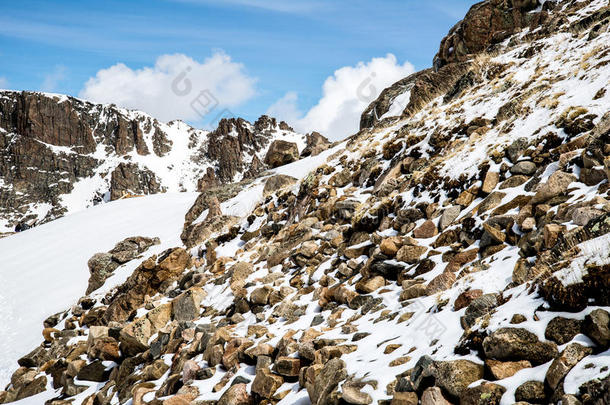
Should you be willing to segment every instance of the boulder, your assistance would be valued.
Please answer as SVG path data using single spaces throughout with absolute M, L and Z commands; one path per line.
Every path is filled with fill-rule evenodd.
M 420 239 L 429 239 L 438 234 L 437 228 L 433 221 L 427 220 L 423 223 L 413 231 L 413 237 Z
M 223 394 L 218 401 L 216 405 L 254 405 L 254 400 L 249 394 L 247 389 L 247 385 L 243 383 L 239 383 L 233 385 L 226 390 Z
M 518 387 L 515 392 L 515 400 L 535 404 L 543 404 L 547 403 L 547 396 L 545 390 L 544 383 L 539 381 L 527 381 Z
M 268 399 L 272 397 L 277 390 L 284 382 L 282 377 L 278 375 L 273 374 L 269 369 L 265 368 L 261 368 L 256 370 L 256 376 L 252 384 L 251 391 L 255 394 L 262 398 Z
M 263 194 L 265 197 L 274 193 L 280 190 L 288 187 L 296 183 L 298 179 L 287 175 L 279 174 L 270 177 L 266 180 L 263 191 Z
M 289 142 L 282 140 L 274 140 L 270 146 L 265 157 L 264 162 L 271 167 L 274 168 L 288 164 L 298 160 L 300 156 L 297 145 L 296 143 Z
M 598 345 L 603 348 L 607 348 L 610 347 L 610 313 L 602 309 L 595 309 L 585 317 L 583 328 L 586 335 Z
M 486 382 L 474 387 L 466 388 L 462 393 L 460 397 L 460 405 L 499 405 L 502 397 L 506 390 L 507 389 L 500 385 Z
M 461 212 L 461 208 L 458 204 L 447 208 L 443 211 L 441 217 L 439 221 L 439 228 L 443 231 L 451 225 L 457 218 Z
M 314 381 L 306 384 L 306 388 L 312 405 L 326 405 L 337 404 L 339 401 L 339 397 L 332 394 L 336 391 L 338 385 L 341 381 L 345 380 L 347 376 L 347 372 L 345 368 L 345 364 L 341 359 L 333 358 L 326 363 L 315 377 Z
M 575 365 L 588 355 L 592 354 L 592 349 L 581 345 L 577 343 L 574 343 L 567 345 L 559 357 L 554 360 L 547 371 L 545 379 L 547 385 L 553 389 L 556 389 L 560 383 Z
M 484 366 L 468 360 L 456 360 L 452 361 L 439 361 L 435 362 L 435 384 L 454 397 L 459 397 L 468 386 L 472 383 L 483 378 L 484 372 Z
M 577 334 L 581 333 L 583 325 L 583 321 L 576 319 L 565 318 L 558 315 L 549 322 L 545 331 L 545 338 L 555 342 L 559 345 L 563 345 L 573 339 Z
M 193 287 L 176 297 L 172 302 L 172 316 L 174 320 L 181 321 L 190 321 L 199 317 L 200 311 L 200 304 L 207 294 L 202 288 L 197 287 Z
M 396 260 L 408 263 L 416 263 L 420 259 L 422 255 L 426 253 L 428 249 L 424 246 L 415 246 L 405 245 L 400 248 L 397 252 L 396 256 Z
M 566 193 L 570 184 L 573 182 L 577 181 L 576 177 L 570 174 L 560 171 L 555 171 L 549 178 L 547 182 L 539 186 L 534 196 L 531 201 L 532 204 L 539 204 L 548 201 L 554 197 L 562 195 Z
M 510 328 L 506 327 L 497 330 L 483 340 L 483 347 L 486 357 L 493 359 L 511 361 L 527 360 L 536 366 L 547 362 L 557 357 L 558 353 L 557 345 L 552 342 L 540 342 L 535 334 L 523 328 Z

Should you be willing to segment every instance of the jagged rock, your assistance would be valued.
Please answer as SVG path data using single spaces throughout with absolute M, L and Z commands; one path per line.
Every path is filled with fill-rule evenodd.
M 361 391 L 366 384 L 362 383 L 358 383 L 353 381 L 346 381 L 342 386 L 342 391 L 341 396 L 342 400 L 348 404 L 357 405 L 367 405 L 372 404 L 373 400 L 369 394 Z
M 607 348 L 610 347 L 610 314 L 606 311 L 602 309 L 595 309 L 585 317 L 583 328 L 585 334 L 592 339 L 595 343 L 603 348 Z
M 483 348 L 486 356 L 493 359 L 513 361 L 526 360 L 530 361 L 535 365 L 543 364 L 557 357 L 558 353 L 556 344 L 551 342 L 540 342 L 535 334 L 523 328 L 501 328 L 494 332 L 483 340 Z
M 110 189 L 110 194 L 111 200 L 117 200 L 121 198 L 143 194 L 153 194 L 165 191 L 165 188 L 161 185 L 154 172 L 148 169 L 139 167 L 137 164 L 121 162 L 111 174 Z
M 306 135 L 306 146 L 301 153 L 301 157 L 315 156 L 319 154 L 329 148 L 331 144 L 327 138 L 315 131 L 310 134 Z
M 547 403 L 547 396 L 544 387 L 544 383 L 537 381 L 529 381 L 524 383 L 517 388 L 515 392 L 515 397 L 516 401 L 523 401 L 529 403 Z
M 337 389 L 337 385 L 347 377 L 347 373 L 345 369 L 345 363 L 336 357 L 330 360 L 322 367 L 312 383 L 305 384 L 312 405 L 334 404 L 339 402 L 339 398 L 334 396 L 333 392 Z
M 442 231 L 449 227 L 461 213 L 461 206 L 451 206 L 443 211 L 439 223 L 439 227 Z
M 431 220 L 427 220 L 413 231 L 414 237 L 420 239 L 427 239 L 432 237 L 438 234 L 438 231 L 435 224 Z
M 273 374 L 271 371 L 265 368 L 261 368 L 256 371 L 256 376 L 251 387 L 251 391 L 256 394 L 262 398 L 271 398 L 277 390 L 284 382 L 281 376 Z
M 299 160 L 299 153 L 297 145 L 293 143 L 281 140 L 275 140 L 270 146 L 264 160 L 266 164 L 273 168 L 285 165 L 293 162 Z
M 446 37 L 442 40 L 439 51 L 434 60 L 435 67 L 439 68 L 447 64 L 468 59 L 470 55 L 484 51 L 491 45 L 502 41 L 520 29 L 529 25 L 534 27 L 540 24 L 545 20 L 545 13 L 529 12 L 537 7 L 537 2 L 533 0 L 515 2 L 515 7 L 506 6 L 504 2 L 497 0 L 480 2 L 472 7 L 463 20 L 454 26 Z
M 246 384 L 241 383 L 233 385 L 223 393 L 218 402 L 217 405 L 250 405 L 254 404 L 254 400 L 248 393 Z
M 592 349 L 581 345 L 577 343 L 573 343 L 566 346 L 562 353 L 551 364 L 546 374 L 545 380 L 549 387 L 556 389 L 559 384 L 575 365 L 588 355 L 592 354 Z
M 77 378 L 84 381 L 102 382 L 107 380 L 110 374 L 110 370 L 107 370 L 107 367 L 103 365 L 101 361 L 97 360 L 82 367 L 78 373 Z
M 554 197 L 565 194 L 568 189 L 568 186 L 573 182 L 577 180 L 573 175 L 560 171 L 556 171 L 549 177 L 548 181 L 539 187 L 531 201 L 532 204 L 537 204 L 545 202 Z
M 28 354 L 22 357 L 18 360 L 18 364 L 23 367 L 34 368 L 39 367 L 49 360 L 51 359 L 51 357 L 47 350 L 44 347 L 40 346 Z
M 179 321 L 189 321 L 198 318 L 200 313 L 200 304 L 207 294 L 204 290 L 198 287 L 193 287 L 175 298 L 172 302 L 172 319 Z
M 600 216 L 604 214 L 604 212 L 600 210 L 594 208 L 588 207 L 582 207 L 574 210 L 572 216 L 572 220 L 576 225 L 583 226 L 588 225 L 589 221 Z
M 498 184 L 500 179 L 500 174 L 497 172 L 487 172 L 483 181 L 483 186 L 482 184 L 481 190 L 483 193 L 488 194 L 492 192 Z
M 285 377 L 298 377 L 301 366 L 301 362 L 300 359 L 283 356 L 276 358 L 275 367 L 275 372 Z
M 455 274 L 448 272 L 444 272 L 439 275 L 430 281 L 426 287 L 426 295 L 433 295 L 439 292 L 445 291 L 451 287 L 456 280 Z

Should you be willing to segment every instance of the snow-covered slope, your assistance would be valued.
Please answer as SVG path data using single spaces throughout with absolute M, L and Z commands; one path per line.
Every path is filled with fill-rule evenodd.
M 195 193 L 168 193 L 161 195 L 155 195 L 117 201 L 97 206 L 82 212 L 67 216 L 21 233 L 0 240 L 0 255 L 2 259 L 0 302 L 0 353 L 0 386 L 6 384 L 17 360 L 39 343 L 42 323 L 48 316 L 66 309 L 85 293 L 89 276 L 87 261 L 94 253 L 108 251 L 120 240 L 133 236 L 159 237 L 162 243 L 151 248 L 149 252 L 154 253 L 180 244 L 180 234 L 185 213 L 196 197 Z

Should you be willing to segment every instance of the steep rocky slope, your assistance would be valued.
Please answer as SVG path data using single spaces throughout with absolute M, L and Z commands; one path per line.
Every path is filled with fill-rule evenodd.
M 215 131 L 209 132 L 195 129 L 179 120 L 165 124 L 143 113 L 121 109 L 111 105 L 96 105 L 75 98 L 41 93 L 4 91 L 0 95 L 0 232 L 12 231 L 16 226 L 39 224 L 99 203 L 133 195 L 152 194 L 161 192 L 200 191 L 208 187 L 254 177 L 265 169 L 264 160 L 268 149 L 275 139 L 297 144 L 296 158 L 307 147 L 307 136 L 294 133 L 288 125 L 264 116 L 252 124 L 240 119 L 222 119 Z
M 88 263 L 93 278 L 135 268 L 119 285 L 104 284 L 65 311 L 46 319 L 43 332 L 45 342 L 22 358 L 5 393 L 0 394 L 8 402 L 24 397 L 55 404 L 75 403 L 94 404 L 272 404 L 459 404 L 604 404 L 610 402 L 610 206 L 608 199 L 610 168 L 610 7 L 605 0 L 526 2 L 488 0 L 476 6 L 443 42 L 437 67 L 406 78 L 390 88 L 364 113 L 360 133 L 320 155 L 278 168 L 247 183 L 204 192 L 186 216 L 184 244 L 122 264 L 115 256 L 132 258 L 140 252 L 129 240 Z M 469 27 L 481 27 L 480 11 L 504 20 L 512 16 L 535 20 L 544 14 L 544 23 L 501 25 L 501 41 L 482 34 L 473 47 Z M 463 45 L 455 59 L 444 56 L 447 42 Z

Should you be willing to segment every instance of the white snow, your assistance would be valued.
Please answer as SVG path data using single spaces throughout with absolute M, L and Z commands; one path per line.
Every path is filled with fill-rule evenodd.
M 0 273 L 0 354 L 0 386 L 4 386 L 17 366 L 16 360 L 31 351 L 42 342 L 43 320 L 53 314 L 67 309 L 84 294 L 89 276 L 87 261 L 94 253 L 110 250 L 116 242 L 131 236 L 159 237 L 163 243 L 150 249 L 147 255 L 175 246 L 182 245 L 179 237 L 184 221 L 184 215 L 196 198 L 196 193 L 163 194 L 117 201 L 97 206 L 0 240 L 0 256 L 2 260 L 2 269 Z

